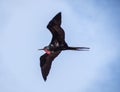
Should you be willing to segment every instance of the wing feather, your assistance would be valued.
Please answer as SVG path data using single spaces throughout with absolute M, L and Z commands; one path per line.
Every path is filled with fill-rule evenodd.
M 54 41 L 58 41 L 60 44 L 66 41 L 64 41 L 65 39 L 65 33 L 63 29 L 61 27 L 61 13 L 59 13 L 48 23 L 47 27 L 50 31 L 52 33 L 52 37 L 53 36 L 50 44 L 54 44 Z
M 42 75 L 44 80 L 46 81 L 48 75 L 51 68 L 52 62 L 60 53 L 62 51 L 57 51 L 53 53 L 48 55 L 48 54 L 45 53 L 44 55 L 40 57 L 40 64 Z

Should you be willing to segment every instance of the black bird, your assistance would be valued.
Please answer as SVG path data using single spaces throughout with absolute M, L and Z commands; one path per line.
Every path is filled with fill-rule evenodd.
M 90 49 L 87 47 L 69 47 L 65 41 L 65 35 L 64 31 L 61 27 L 61 12 L 60 12 L 48 23 L 47 27 L 50 31 L 52 34 L 52 39 L 49 45 L 44 47 L 43 49 L 38 49 L 40 50 L 44 50 L 46 53 L 40 57 L 40 64 L 42 75 L 45 81 L 46 81 L 48 75 L 51 67 L 52 61 L 60 54 L 62 50 L 75 50 L 79 51 L 86 50 Z

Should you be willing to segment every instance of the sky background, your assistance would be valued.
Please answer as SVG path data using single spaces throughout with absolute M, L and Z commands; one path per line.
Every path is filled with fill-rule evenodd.
M 120 0 L 60 0 L 0 0 L 0 92 L 119 92 L 120 90 L 120 48 L 119 50 L 120 44 Z M 45 83 L 42 77 L 39 64 L 39 57 L 45 53 L 42 51 L 38 51 L 39 48 L 43 48 L 44 46 L 48 45 L 51 40 L 52 36 L 49 31 L 46 27 L 48 23 L 58 12 L 62 12 L 62 27 L 65 31 L 66 35 L 65 41 L 71 46 L 83 46 L 90 47 L 90 51 L 79 52 L 75 51 L 63 51 L 54 61 L 50 72 L 47 80 Z

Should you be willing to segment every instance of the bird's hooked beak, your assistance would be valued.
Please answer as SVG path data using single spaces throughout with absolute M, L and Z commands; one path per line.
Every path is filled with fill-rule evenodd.
M 44 50 L 44 48 L 42 49 L 37 49 L 40 50 Z

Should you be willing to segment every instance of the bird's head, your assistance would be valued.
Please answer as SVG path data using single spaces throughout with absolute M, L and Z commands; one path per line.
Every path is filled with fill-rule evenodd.
M 37 49 L 40 50 L 44 50 L 47 54 L 51 54 L 50 49 L 50 47 L 48 46 L 46 46 L 42 49 Z

